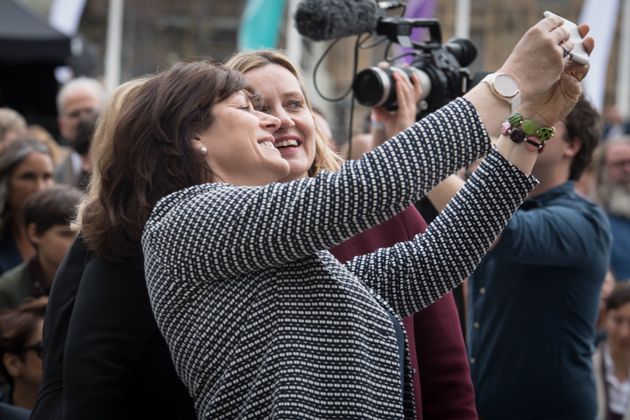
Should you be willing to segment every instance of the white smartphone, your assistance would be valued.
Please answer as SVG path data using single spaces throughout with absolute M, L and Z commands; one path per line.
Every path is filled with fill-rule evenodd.
M 555 16 L 560 18 L 564 20 L 564 24 L 563 27 L 568 31 L 570 35 L 570 39 L 574 46 L 571 52 L 570 58 L 574 61 L 581 64 L 585 65 L 589 65 L 589 57 L 584 47 L 583 43 L 583 39 L 580 35 L 576 24 L 553 13 L 549 11 L 546 11 L 543 13 L 544 17 Z

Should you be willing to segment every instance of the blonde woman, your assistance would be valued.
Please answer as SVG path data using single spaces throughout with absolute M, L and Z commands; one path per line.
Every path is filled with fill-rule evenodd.
M 403 319 L 403 325 L 409 348 L 409 358 L 413 373 L 413 384 L 417 418 L 442 418 L 477 419 L 474 395 L 463 337 L 459 324 L 458 314 L 452 292 L 423 310 Z M 326 137 L 317 123 L 313 125 L 313 110 L 306 93 L 300 71 L 283 52 L 276 50 L 262 50 L 235 54 L 226 62 L 227 66 L 243 73 L 261 98 L 263 110 L 281 119 L 281 127 L 274 134 L 276 145 L 291 167 L 289 175 L 284 182 L 316 175 L 320 170 L 335 171 L 340 168 L 341 162 L 328 143 L 321 140 Z M 330 249 L 331 253 L 343 263 L 354 258 L 400 242 L 412 240 L 414 236 L 425 231 L 426 223 L 415 207 L 410 206 L 398 214 L 378 225 L 366 230 Z M 403 83 L 402 87 L 408 100 L 401 102 L 407 106 L 394 114 L 382 112 L 381 117 L 387 120 L 387 138 L 392 137 L 397 133 L 415 122 L 416 104 L 419 94 L 418 83 L 413 84 Z

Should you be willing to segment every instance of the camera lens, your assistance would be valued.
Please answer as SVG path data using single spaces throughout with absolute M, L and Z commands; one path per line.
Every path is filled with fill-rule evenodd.
M 477 50 L 473 43 L 466 39 L 458 38 L 454 38 L 447 43 L 445 47 L 457 60 L 461 67 L 465 67 L 473 62 L 477 55 Z
M 353 88 L 357 101 L 362 105 L 370 107 L 382 106 L 387 100 L 390 95 L 392 83 L 391 80 L 391 71 L 388 69 L 384 69 L 377 67 L 372 67 L 362 71 L 356 75 L 355 80 L 353 84 Z
M 390 111 L 396 110 L 398 106 L 396 100 L 395 83 L 392 77 L 392 73 L 397 71 L 402 73 L 409 78 L 415 73 L 420 81 L 422 98 L 426 98 L 431 91 L 431 82 L 427 74 L 421 70 L 412 66 L 408 67 L 391 66 L 386 68 L 374 67 L 361 71 L 355 78 L 353 85 L 353 89 L 357 100 L 362 106 L 375 107 L 381 106 Z

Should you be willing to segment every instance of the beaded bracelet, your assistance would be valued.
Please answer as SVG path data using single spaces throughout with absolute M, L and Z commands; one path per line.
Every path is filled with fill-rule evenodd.
M 508 118 L 502 125 L 502 134 L 508 137 L 515 143 L 525 143 L 535 147 L 539 154 L 543 152 L 545 143 L 551 139 L 555 134 L 555 129 L 552 127 L 540 127 L 532 120 L 528 119 L 524 119 L 520 113 L 516 112 L 511 115 Z

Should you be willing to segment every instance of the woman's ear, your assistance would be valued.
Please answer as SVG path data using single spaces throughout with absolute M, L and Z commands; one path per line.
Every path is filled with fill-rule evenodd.
M 204 143 L 203 144 L 201 140 L 198 136 L 194 136 L 192 140 L 192 144 L 193 150 L 198 151 L 196 152 L 204 158 L 207 154 L 208 150 Z
M 20 377 L 24 364 L 23 360 L 21 359 L 19 355 L 12 353 L 7 352 L 3 354 L 2 363 L 4 364 L 5 368 L 9 374 L 13 378 Z

